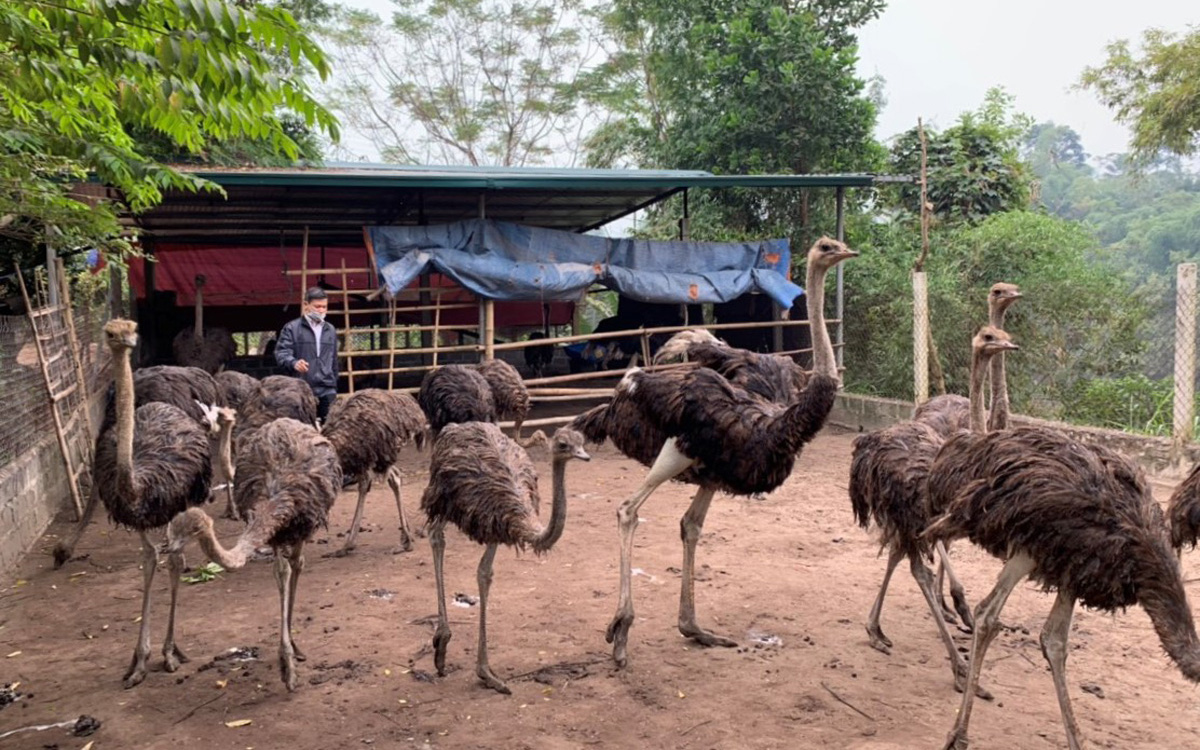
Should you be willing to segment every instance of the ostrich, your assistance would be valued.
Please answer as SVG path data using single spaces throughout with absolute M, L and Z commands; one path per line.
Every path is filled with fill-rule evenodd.
M 224 405 L 239 411 L 243 410 L 260 387 L 260 381 L 256 378 L 241 372 L 225 369 L 216 374 L 215 378 L 223 398 Z
M 428 418 L 432 435 L 435 441 L 446 424 L 472 422 L 496 422 L 499 416 L 514 416 L 517 420 L 514 430 L 514 437 L 523 448 L 546 441 L 545 433 L 539 430 L 522 442 L 519 437 L 520 426 L 529 408 L 529 396 L 519 375 L 512 366 L 499 360 L 486 360 L 475 365 L 444 365 L 427 373 L 423 379 L 418 394 L 418 402 Z
M 524 358 L 526 365 L 535 379 L 543 377 L 553 360 L 554 354 L 554 346 L 549 344 L 527 346 L 523 351 Z M 548 332 L 536 331 L 529 335 L 528 340 L 533 341 L 549 338 Z
M 970 430 L 970 404 L 967 398 L 954 394 L 943 394 L 928 400 L 915 408 L 913 419 L 928 424 L 945 438 L 960 430 Z M 992 358 L 990 379 L 991 405 L 987 428 L 991 430 L 1006 429 L 1009 425 L 1009 402 L 1006 377 L 1004 369 L 1004 357 L 1002 353 Z M 1003 331 L 1008 308 L 1022 296 L 1017 285 L 1000 282 L 990 288 L 988 296 L 989 325 Z
M 433 641 L 437 674 L 444 677 L 446 647 L 451 637 L 446 611 L 443 566 L 445 525 L 451 522 L 472 540 L 486 547 L 476 572 L 480 598 L 479 635 L 476 674 L 487 687 L 508 695 L 511 690 L 491 671 L 487 655 L 486 619 L 494 556 L 500 543 L 522 549 L 528 546 L 538 555 L 548 552 L 562 535 L 567 515 L 567 500 L 564 482 L 566 461 L 573 459 L 591 460 L 583 448 L 584 436 L 566 426 L 556 431 L 550 444 L 552 460 L 552 507 L 548 526 L 538 521 L 539 501 L 536 472 L 526 452 L 492 423 L 471 422 L 446 426 L 433 446 L 430 480 L 422 498 L 422 508 L 429 517 L 429 536 L 432 547 L 437 590 L 439 620 Z
M 194 329 L 182 329 L 172 340 L 172 351 L 174 358 L 179 365 L 199 367 L 212 375 L 219 372 L 236 353 L 236 345 L 230 332 L 223 328 L 215 328 L 203 329 L 203 289 L 206 280 L 203 275 L 197 275 L 194 280 L 195 286 L 195 308 Z
M 220 389 L 213 376 L 197 367 L 155 366 L 137 369 L 132 374 L 135 409 L 153 401 L 169 404 L 183 411 L 197 423 L 213 431 L 214 425 L 209 416 L 208 407 L 223 405 Z M 72 558 L 75 549 L 90 523 L 99 499 L 93 484 L 82 515 L 68 539 L 59 541 L 53 550 L 54 568 L 59 568 Z M 116 388 L 114 384 L 108 388 L 104 417 L 97 433 L 97 441 L 115 426 L 117 418 Z
M 211 472 L 209 437 L 197 421 L 176 406 L 156 401 L 135 408 L 135 390 L 130 354 L 137 343 L 137 323 L 116 318 L 105 325 L 104 332 L 113 356 L 115 384 L 115 424 L 98 438 L 93 466 L 93 488 L 114 522 L 140 533 L 143 552 L 143 595 L 140 634 L 129 669 L 124 676 L 124 687 L 131 688 L 144 680 L 150 647 L 149 622 L 152 583 L 158 559 L 157 549 L 150 539 L 150 531 L 165 526 L 177 514 L 208 500 Z M 179 578 L 183 568 L 183 555 L 172 552 L 168 556 L 171 597 L 170 613 L 163 649 L 166 670 L 173 673 L 187 658 L 174 643 L 174 622 Z
M 1149 616 L 1165 651 L 1189 680 L 1200 683 L 1200 644 L 1185 593 L 1179 562 L 1171 548 L 1162 513 L 1139 466 L 1108 448 L 1084 446 L 1057 429 L 1039 427 L 1023 427 L 980 435 L 963 433 L 948 440 L 931 466 L 929 482 L 930 507 L 945 511 L 924 533 L 932 542 L 966 537 L 1005 562 L 995 587 L 977 606 L 968 682 L 953 728 L 944 745 L 945 750 L 966 748 L 973 698 L 988 647 L 999 630 L 999 615 L 1011 591 L 1026 577 L 1058 593 L 1039 639 L 1054 681 L 1069 748 L 1079 750 L 1078 729 L 1071 707 L 1065 673 L 1068 640 L 1074 604 L 1112 612 L 1140 602 Z
M 399 470 L 395 465 L 401 449 L 414 440 L 419 448 L 423 443 L 427 426 L 424 414 L 414 399 L 407 394 L 368 388 L 336 403 L 322 429 L 322 434 L 330 440 L 338 456 L 344 478 L 354 480 L 358 486 L 358 499 L 351 527 L 344 545 L 334 556 L 344 556 L 355 548 L 366 495 L 370 489 L 374 474 L 386 474 L 388 483 L 393 492 L 400 518 L 401 544 L 394 552 L 406 552 L 412 549 L 411 535 L 401 499 Z
M 337 455 L 331 443 L 312 426 L 289 418 L 281 418 L 242 435 L 238 456 L 237 501 L 240 513 L 251 520 L 232 549 L 225 549 L 216 538 L 211 517 L 199 508 L 192 508 L 172 520 L 168 529 L 167 552 L 180 556 L 189 539 L 196 538 L 207 557 L 228 569 L 242 568 L 259 545 L 269 545 L 275 552 L 275 573 L 280 595 L 281 620 L 279 658 L 282 679 L 289 692 L 296 688 L 296 661 L 304 661 L 306 657 L 292 639 L 292 622 L 298 579 L 305 565 L 303 546 L 317 529 L 326 526 L 328 514 L 341 487 L 342 477 Z
M 963 690 L 968 670 L 946 626 L 935 590 L 932 572 L 924 565 L 923 558 L 931 558 L 934 546 L 921 534 L 930 521 L 926 490 L 928 472 L 944 440 L 931 426 L 910 420 L 856 438 L 850 472 L 849 493 L 857 523 L 867 530 L 874 521 L 881 531 L 881 546 L 889 550 L 887 565 L 879 593 L 871 610 L 866 627 L 872 647 L 888 655 L 893 644 L 884 634 L 879 623 L 882 606 L 893 571 L 902 559 L 908 557 L 912 574 L 932 611 L 935 623 L 948 652 L 956 689 Z M 970 387 L 971 413 L 978 421 L 970 425 L 975 432 L 984 433 L 983 384 L 987 365 L 1004 351 L 1015 347 L 1006 333 L 993 327 L 984 327 L 974 338 Z M 961 591 L 955 591 L 955 604 L 966 622 L 970 622 L 969 612 Z M 945 561 L 945 549 L 938 545 L 939 554 Z M 986 691 L 979 689 L 980 697 L 991 698 Z
M 1168 504 L 1167 516 L 1169 523 L 1172 547 L 1180 551 L 1186 545 L 1194 548 L 1200 538 L 1200 464 L 1197 464 L 1182 483 L 1174 491 Z
M 810 376 L 790 357 L 772 354 L 763 354 L 729 346 L 705 329 L 693 329 L 676 333 L 658 350 L 653 363 L 658 364 L 686 355 L 688 360 L 717 371 L 727 379 L 751 393 L 781 404 L 792 403 L 807 384 Z
M 634 368 L 624 376 L 609 404 L 599 406 L 577 417 L 572 424 L 594 443 L 609 437 L 621 452 L 651 468 L 639 489 L 618 508 L 621 549 L 620 599 L 616 613 L 605 634 L 618 667 L 626 666 L 628 632 L 633 621 L 631 562 L 638 509 L 660 484 L 675 478 L 700 486 L 681 522 L 684 551 L 679 620 L 680 632 L 704 645 L 736 646 L 736 642 L 703 629 L 696 623 L 693 582 L 695 549 L 712 498 L 718 488 L 737 496 L 772 491 L 789 476 L 799 452 L 825 424 L 840 384 L 832 345 L 824 321 L 824 280 L 829 269 L 858 254 L 837 241 L 822 237 L 808 251 L 806 298 L 814 348 L 814 372 L 805 388 L 788 406 L 772 402 L 729 382 L 719 373 L 704 366 L 649 373 Z

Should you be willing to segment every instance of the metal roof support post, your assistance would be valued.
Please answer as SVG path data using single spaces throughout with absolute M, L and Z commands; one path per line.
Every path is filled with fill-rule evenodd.
M 836 269 L 836 315 L 838 320 L 836 335 L 836 362 L 839 369 L 843 367 L 844 333 L 844 295 L 843 264 L 837 264 Z M 844 202 L 845 190 L 844 186 L 837 186 L 836 191 L 836 240 L 844 242 L 845 231 L 844 212 Z
M 683 215 L 679 222 L 679 240 L 686 241 L 690 239 L 689 193 L 687 189 L 683 189 Z M 681 304 L 682 318 L 684 325 L 689 325 L 688 314 L 688 307 L 687 303 Z M 645 364 L 649 365 L 650 361 Z

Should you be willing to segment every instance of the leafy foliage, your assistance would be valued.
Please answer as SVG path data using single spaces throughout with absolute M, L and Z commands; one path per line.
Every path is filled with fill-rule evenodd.
M 370 12 L 343 9 L 329 37 L 337 49 L 340 78 L 336 86 L 337 108 L 349 125 L 391 162 L 518 166 L 541 164 L 559 153 L 573 154 L 581 128 L 588 126 L 581 104 L 580 80 L 595 51 L 588 45 L 586 7 L 578 0 L 538 0 L 511 4 L 498 0 L 395 0 L 396 10 L 389 25 Z
M 130 132 L 152 132 L 184 152 L 199 153 L 212 141 L 254 140 L 293 160 L 300 152 L 282 113 L 291 112 L 307 125 L 337 136 L 336 120 L 311 97 L 302 79 L 281 71 L 277 60 L 287 60 L 292 71 L 307 65 L 324 77 L 329 69 L 323 54 L 285 9 L 262 5 L 255 7 L 219 0 L 167 0 L 159 2 L 129 2 L 121 0 L 15 0 L 0 7 L 0 235 L 30 243 L 42 239 L 47 227 L 54 227 L 56 245 L 67 247 L 93 242 L 121 250 L 113 198 L 95 189 L 82 196 L 75 186 L 92 178 L 119 191 L 119 199 L 136 211 L 153 205 L 167 188 L 200 189 L 214 186 L 161 165 L 147 154 Z
M 1196 83 L 1200 78 L 1200 28 L 1194 28 L 1182 37 L 1159 29 L 1149 29 L 1143 33 L 1141 55 L 1135 55 L 1126 39 L 1108 45 L 1106 62 L 1098 67 L 1089 67 L 1083 72 L 1080 85 L 1095 91 L 1101 102 L 1115 112 L 1117 120 L 1132 127 L 1131 155 L 1133 164 L 1139 168 L 1148 165 L 1164 150 L 1180 155 L 1194 155 L 1200 145 L 1200 87 Z

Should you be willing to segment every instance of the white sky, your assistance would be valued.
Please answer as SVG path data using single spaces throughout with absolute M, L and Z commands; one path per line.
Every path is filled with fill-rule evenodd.
M 1200 23 L 1200 9 L 1184 0 L 892 0 L 882 16 L 860 31 L 860 73 L 865 77 L 880 73 L 885 79 L 886 106 L 880 115 L 876 136 L 886 139 L 915 125 L 918 115 L 937 128 L 950 125 L 961 112 L 978 108 L 988 87 L 1000 84 L 1016 97 L 1016 107 L 1040 121 L 1049 120 L 1075 128 L 1089 153 L 1099 155 L 1126 150 L 1128 133 L 1090 93 L 1070 91 L 1084 67 L 1102 62 L 1106 43 L 1119 38 L 1138 39 L 1144 29 L 1155 26 L 1183 33 L 1189 23 Z M 341 0 L 350 6 L 372 10 L 387 20 L 393 7 L 388 0 Z M 358 151 L 359 142 L 346 132 L 343 142 Z

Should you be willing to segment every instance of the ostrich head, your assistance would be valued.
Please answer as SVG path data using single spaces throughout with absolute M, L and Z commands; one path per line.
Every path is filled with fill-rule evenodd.
M 584 449 L 584 435 L 567 425 L 556 430 L 550 442 L 552 461 L 557 462 L 564 462 L 571 459 L 578 459 L 590 462 L 590 456 Z
M 159 546 L 159 551 L 164 554 L 175 553 L 183 550 L 189 541 L 213 534 L 213 522 L 210 516 L 198 508 L 189 508 L 188 510 L 175 516 L 167 526 L 167 539 Z
M 1003 330 L 992 326 L 982 326 L 972 340 L 973 351 L 977 354 L 988 356 L 1005 351 L 1018 350 L 1019 346 L 1013 342 L 1011 336 Z
M 851 258 L 857 257 L 859 253 L 848 248 L 843 242 L 827 237 L 821 237 L 811 247 L 807 256 L 810 267 L 827 270 L 835 266 L 842 261 Z
M 989 306 L 995 305 L 999 311 L 1003 312 L 1018 299 L 1023 296 L 1017 285 L 1001 282 L 993 285 L 990 290 L 989 295 Z
M 107 344 L 114 352 L 122 348 L 132 349 L 138 345 L 137 323 L 133 321 L 124 319 L 111 319 L 104 327 L 104 332 Z
M 220 407 L 215 404 L 205 404 L 198 400 L 194 400 L 204 414 L 204 421 L 211 433 L 216 434 L 220 433 L 223 428 L 232 428 L 236 421 L 236 410 L 225 407 Z
M 206 282 L 206 277 L 202 274 L 197 274 L 194 278 L 194 282 L 195 288 L 199 289 L 205 286 Z

